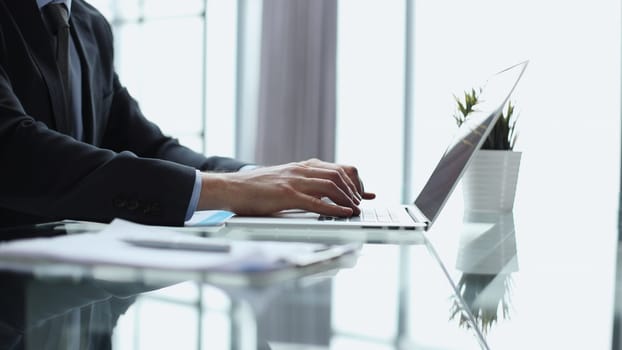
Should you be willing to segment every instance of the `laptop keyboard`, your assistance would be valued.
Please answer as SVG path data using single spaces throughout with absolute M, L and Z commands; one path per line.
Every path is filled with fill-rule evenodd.
M 399 222 L 397 215 L 391 213 L 391 210 L 384 208 L 367 208 L 361 210 L 361 214 L 359 216 L 347 217 L 343 217 L 321 216 L 317 219 L 320 221 L 338 221 L 353 222 L 376 223 L 388 223 Z

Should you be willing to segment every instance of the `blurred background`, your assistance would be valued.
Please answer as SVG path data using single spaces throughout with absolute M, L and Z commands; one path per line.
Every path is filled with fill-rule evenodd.
M 359 166 L 368 188 L 380 193 L 379 202 L 411 202 L 420 189 L 456 127 L 452 117 L 455 108 L 454 95 L 483 84 L 491 74 L 527 58 L 532 62 L 513 99 L 520 114 L 518 151 L 551 152 L 552 157 L 570 157 L 587 167 L 605 157 L 612 177 L 619 173 L 620 131 L 620 1 L 615 1 L 505 0 L 501 1 L 419 0 L 94 0 L 90 1 L 110 20 L 116 37 L 116 65 L 122 81 L 139 102 L 146 115 L 187 146 L 204 153 L 232 156 L 264 165 L 316 157 Z M 534 168 L 545 168 L 551 164 L 534 164 Z

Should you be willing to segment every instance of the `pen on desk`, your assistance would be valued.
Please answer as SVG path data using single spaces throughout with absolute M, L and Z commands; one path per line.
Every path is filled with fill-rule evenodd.
M 124 238 L 123 241 L 132 245 L 139 247 L 159 249 L 182 250 L 209 252 L 228 253 L 231 248 L 229 244 L 220 242 L 198 241 L 186 241 L 164 240 L 140 238 Z

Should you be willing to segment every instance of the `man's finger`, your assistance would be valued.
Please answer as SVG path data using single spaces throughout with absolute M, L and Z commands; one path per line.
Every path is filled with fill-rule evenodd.
M 298 189 L 305 194 L 318 198 L 326 197 L 333 201 L 337 205 L 352 208 L 354 214 L 358 215 L 360 212 L 355 202 L 339 188 L 336 184 L 329 180 L 319 179 L 305 179 Z
M 365 192 L 365 190 L 359 175 L 358 169 L 356 167 L 347 165 L 339 165 L 332 163 L 322 161 L 318 159 L 310 159 L 301 163 L 309 167 L 317 168 L 332 169 L 336 169 L 342 173 L 345 173 L 346 182 L 348 185 L 356 195 L 359 200 L 365 199 L 368 200 L 373 199 L 377 196 L 371 192 Z
M 304 176 L 308 178 L 312 178 L 323 179 L 331 181 L 337 185 L 354 203 L 356 205 L 360 204 L 360 199 L 358 195 L 352 189 L 348 184 L 346 179 L 342 175 L 339 171 L 321 168 L 311 167 L 306 167 L 301 170 Z
M 356 196 L 359 201 L 359 203 L 362 198 L 361 193 L 358 189 L 354 182 L 343 168 L 339 166 L 337 166 L 337 170 L 342 176 L 346 181 L 347 184 L 351 190 Z
M 336 171 L 340 174 L 346 184 L 350 189 L 353 195 L 353 196 L 357 198 L 359 202 L 362 200 L 362 193 L 355 183 L 356 176 L 353 178 L 348 171 L 345 170 L 346 167 L 333 163 L 325 162 L 318 159 L 311 159 L 301 164 L 303 164 L 309 167 L 323 169 L 328 169 Z
M 320 214 L 321 215 L 340 217 L 351 217 L 354 213 L 353 209 L 348 207 L 332 204 L 327 203 L 318 198 L 299 192 L 297 195 L 299 203 L 300 209 Z
M 364 185 L 362 179 L 361 180 L 360 177 L 358 178 L 361 190 L 362 198 L 363 199 L 370 200 L 375 198 L 376 197 L 375 193 L 367 192 L 365 192 Z
M 357 167 L 351 166 L 342 166 L 342 168 L 347 175 L 351 180 L 355 186 L 358 194 L 362 197 L 363 197 L 364 191 L 364 187 L 362 182 L 359 176 Z
M 376 194 L 374 193 L 368 192 L 364 192 L 362 198 L 366 200 L 371 200 L 376 198 Z

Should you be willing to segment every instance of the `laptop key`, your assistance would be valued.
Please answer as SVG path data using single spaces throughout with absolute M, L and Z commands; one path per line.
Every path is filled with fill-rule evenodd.
M 319 221 L 336 221 L 345 222 L 343 221 L 352 222 L 362 222 L 375 223 L 379 222 L 386 223 L 393 222 L 395 221 L 394 216 L 389 210 L 383 209 L 364 209 L 359 216 L 349 217 L 351 218 L 336 217 L 321 215 L 318 218 Z

